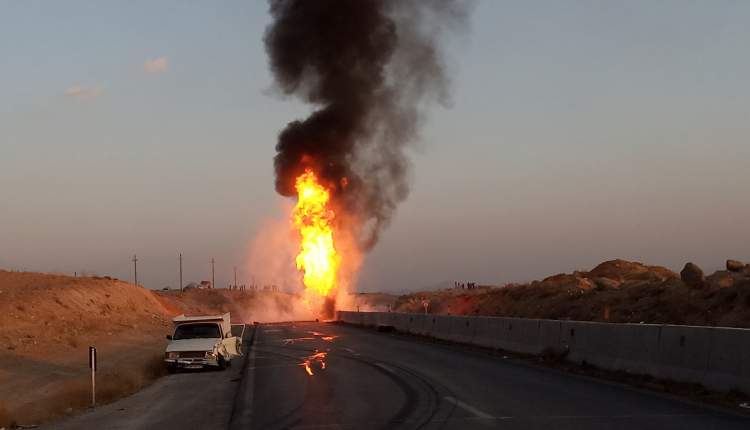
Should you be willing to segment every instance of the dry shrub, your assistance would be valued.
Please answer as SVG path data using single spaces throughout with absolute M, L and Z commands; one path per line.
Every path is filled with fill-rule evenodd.
M 152 382 L 156 379 L 166 374 L 166 369 L 163 362 L 163 356 L 160 354 L 155 354 L 138 369 L 116 370 L 107 374 L 100 378 L 101 382 L 97 386 L 97 396 L 103 402 L 110 402 L 136 392 Z
M 166 373 L 165 367 L 162 361 L 162 354 L 153 356 L 137 369 L 131 369 L 115 370 L 110 372 L 98 374 L 96 382 L 96 396 L 97 404 L 106 404 L 135 393 Z M 85 409 L 91 405 L 91 393 L 90 380 L 86 377 L 65 381 L 53 394 L 42 401 L 46 412 L 37 418 L 44 420 L 61 416 Z M 0 425 L 2 425 L 2 412 L 0 408 Z
M 163 376 L 167 374 L 167 370 L 163 360 L 164 356 L 161 354 L 156 354 L 144 365 L 142 369 L 144 377 L 146 381 L 151 381 Z

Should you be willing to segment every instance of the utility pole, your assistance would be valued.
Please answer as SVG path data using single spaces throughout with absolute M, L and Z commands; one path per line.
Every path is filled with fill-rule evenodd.
M 134 264 L 134 277 L 135 285 L 138 285 L 137 266 L 137 262 L 138 260 L 136 255 L 134 254 L 132 261 Z
M 182 255 L 183 254 L 179 253 L 179 286 L 181 293 L 183 290 L 183 280 L 182 261 Z
M 212 257 L 211 261 L 212 273 L 212 281 L 211 288 L 215 288 L 215 261 L 213 257 Z
M 237 274 L 236 265 L 234 268 L 234 289 L 238 288 L 237 287 Z

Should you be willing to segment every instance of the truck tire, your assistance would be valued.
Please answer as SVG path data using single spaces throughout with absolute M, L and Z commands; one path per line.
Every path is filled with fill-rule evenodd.
M 218 360 L 218 369 L 221 371 L 225 370 L 227 367 L 227 362 L 222 355 L 219 355 Z
M 167 364 L 166 367 L 167 371 L 169 374 L 173 374 L 177 372 L 177 366 L 173 364 Z

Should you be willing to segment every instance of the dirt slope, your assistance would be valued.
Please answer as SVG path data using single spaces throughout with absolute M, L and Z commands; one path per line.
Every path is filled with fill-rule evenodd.
M 100 367 L 100 399 L 107 400 L 134 391 L 146 384 L 161 372 L 159 366 L 171 315 L 150 291 L 119 281 L 101 278 L 81 278 L 33 273 L 0 271 L 0 426 L 9 424 L 13 420 L 23 423 L 32 423 L 86 406 L 88 399 L 88 345 L 94 345 L 98 348 Z
M 95 345 L 99 356 L 98 398 L 102 401 L 111 400 L 136 391 L 163 373 L 162 361 L 166 335 L 172 330 L 171 317 L 180 314 L 216 314 L 230 311 L 234 322 L 272 321 L 314 318 L 297 296 L 274 292 L 246 293 L 226 290 L 161 291 L 157 292 L 110 278 L 75 277 L 35 273 L 0 271 L 0 428 L 14 421 L 23 424 L 36 423 L 85 408 L 89 401 L 88 346 Z

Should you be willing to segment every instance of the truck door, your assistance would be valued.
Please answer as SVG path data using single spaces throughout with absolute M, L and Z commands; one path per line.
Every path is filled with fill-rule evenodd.
M 222 341 L 223 345 L 230 356 L 240 356 L 239 349 L 239 339 L 230 332 L 225 333 L 225 337 Z

